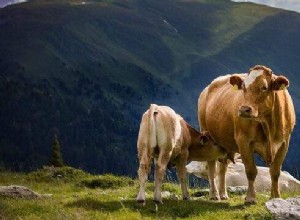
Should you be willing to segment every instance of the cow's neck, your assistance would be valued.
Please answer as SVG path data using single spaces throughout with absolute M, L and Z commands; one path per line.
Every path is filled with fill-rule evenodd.
M 275 91 L 274 93 L 273 100 L 274 101 L 273 110 L 267 115 L 264 118 L 260 123 L 261 123 L 265 134 L 267 139 L 267 142 L 265 158 L 266 162 L 273 162 L 273 161 L 278 149 L 273 145 L 275 145 L 283 140 L 283 136 L 282 115 L 284 113 L 281 108 L 282 108 L 279 102 L 278 96 Z

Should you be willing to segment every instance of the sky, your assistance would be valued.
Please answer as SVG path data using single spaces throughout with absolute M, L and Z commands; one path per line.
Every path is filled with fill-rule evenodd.
M 0 0 L 0 8 L 2 8 L 6 6 L 11 4 L 15 4 L 27 1 L 25 0 Z
M 281 8 L 288 10 L 295 11 L 300 13 L 300 0 L 233 0 L 231 1 L 238 2 L 250 2 L 267 5 L 272 7 Z M 2 8 L 8 5 L 13 4 L 24 2 L 27 0 L 0 0 L 0 8 Z
M 254 3 L 267 5 L 272 7 L 285 9 L 288 10 L 295 11 L 299 13 L 300 13 L 300 0 L 233 0 L 231 1 L 238 2 L 252 2 Z

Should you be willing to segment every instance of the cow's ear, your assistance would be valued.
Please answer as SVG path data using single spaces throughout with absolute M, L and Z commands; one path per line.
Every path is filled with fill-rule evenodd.
M 289 81 L 286 77 L 282 76 L 279 76 L 275 78 L 272 83 L 272 89 L 275 90 L 283 90 L 289 86 Z
M 200 144 L 203 145 L 206 143 L 207 143 L 208 140 L 211 139 L 211 138 L 208 131 L 203 131 L 205 132 L 201 132 L 200 137 Z
M 230 77 L 229 81 L 231 85 L 232 85 L 234 89 L 238 89 L 239 90 L 243 88 L 243 80 L 240 76 L 236 75 L 234 75 Z

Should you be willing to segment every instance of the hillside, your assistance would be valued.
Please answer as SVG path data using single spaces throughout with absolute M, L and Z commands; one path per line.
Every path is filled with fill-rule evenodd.
M 248 3 L 234 3 L 226 0 L 218 1 L 198 0 L 192 1 L 168 0 L 164 1 L 154 0 L 89 0 L 84 2 L 77 0 L 33 0 L 26 3 L 8 6 L 0 10 L 0 152 L 0 160 L 4 168 L 28 171 L 47 163 L 49 159 L 52 137 L 56 132 L 61 143 L 64 160 L 67 164 L 93 172 L 102 173 L 107 172 L 135 176 L 137 167 L 136 144 L 139 122 L 142 114 L 148 107 L 150 103 L 169 105 L 197 128 L 196 106 L 198 95 L 207 84 L 217 76 L 229 73 L 246 71 L 255 64 L 263 64 L 272 68 L 274 72 L 286 75 L 291 81 L 290 91 L 294 100 L 298 117 L 300 113 L 300 95 L 299 78 L 297 71 L 299 67 L 300 14 Z M 296 127 L 284 169 L 296 174 L 295 168 L 300 167 L 299 156 L 300 129 Z

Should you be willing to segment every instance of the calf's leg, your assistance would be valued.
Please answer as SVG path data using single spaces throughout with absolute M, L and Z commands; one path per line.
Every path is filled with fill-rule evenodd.
M 151 157 L 145 149 L 144 151 L 139 159 L 140 161 L 139 169 L 138 170 L 138 174 L 139 178 L 140 186 L 139 192 L 136 199 L 138 203 L 145 205 L 145 186 L 147 181 L 151 166 Z
M 157 203 L 162 203 L 161 192 L 161 188 L 162 184 L 165 174 L 166 168 L 171 156 L 171 153 L 167 151 L 161 150 L 161 151 L 158 158 L 155 162 L 155 166 L 154 185 L 154 201 Z
M 177 174 L 181 187 L 182 192 L 182 196 L 183 200 L 188 200 L 190 199 L 187 187 L 187 182 L 186 177 L 187 179 L 186 172 L 186 168 L 187 154 L 182 154 L 180 159 L 178 163 L 176 164 L 176 168 Z

